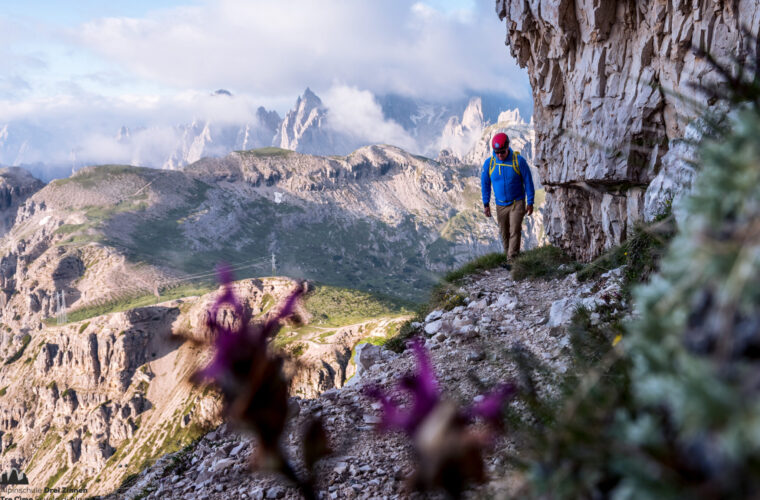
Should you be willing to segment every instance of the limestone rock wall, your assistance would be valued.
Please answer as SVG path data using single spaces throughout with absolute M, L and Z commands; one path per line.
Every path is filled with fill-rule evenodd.
M 5 235 L 13 225 L 19 208 L 29 197 L 41 189 L 45 184 L 23 169 L 16 167 L 0 168 L 0 236 Z
M 642 217 L 644 192 L 661 167 L 673 140 L 683 137 L 688 123 L 699 114 L 699 105 L 709 105 L 691 84 L 715 81 L 717 76 L 704 59 L 694 54 L 693 47 L 702 47 L 721 61 L 732 55 L 741 58 L 756 50 L 742 34 L 742 25 L 757 35 L 760 18 L 760 3 L 755 0 L 715 1 L 709 0 L 496 0 L 496 12 L 506 23 L 506 42 L 519 64 L 527 68 L 533 89 L 536 140 L 535 161 L 547 190 L 546 232 L 551 242 L 566 249 L 573 257 L 588 260 L 625 239 L 634 222 Z

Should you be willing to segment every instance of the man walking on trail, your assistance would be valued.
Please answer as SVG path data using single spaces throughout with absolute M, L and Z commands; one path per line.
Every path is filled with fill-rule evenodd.
M 481 176 L 482 197 L 485 217 L 491 217 L 490 200 L 492 186 L 496 205 L 496 214 L 503 246 L 509 262 L 513 261 L 519 254 L 523 216 L 533 214 L 534 194 L 534 187 L 530 169 L 525 159 L 509 147 L 509 137 L 504 133 L 497 133 L 492 140 L 493 155 L 485 160 Z

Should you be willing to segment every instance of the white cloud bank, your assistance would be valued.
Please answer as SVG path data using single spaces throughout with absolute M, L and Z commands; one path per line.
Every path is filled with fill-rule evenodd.
M 473 10 L 447 15 L 424 3 L 405 0 L 377 1 L 336 0 L 317 2 L 310 0 L 218 0 L 195 6 L 156 11 L 145 18 L 107 18 L 90 22 L 70 33 L 71 41 L 118 63 L 142 78 L 179 88 L 231 88 L 237 92 L 261 96 L 297 95 L 308 85 L 319 93 L 338 81 L 370 91 L 377 95 L 393 92 L 415 97 L 442 98 L 462 97 L 464 91 L 497 91 L 522 99 L 530 94 L 527 79 L 511 59 L 503 45 L 504 29 L 493 11 L 493 3 L 487 0 L 477 2 Z

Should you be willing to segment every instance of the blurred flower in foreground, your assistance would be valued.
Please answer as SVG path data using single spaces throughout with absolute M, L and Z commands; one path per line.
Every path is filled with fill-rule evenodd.
M 415 489 L 426 490 L 442 488 L 452 497 L 459 497 L 469 483 L 482 483 L 485 479 L 482 451 L 490 445 L 502 429 L 501 422 L 502 406 L 517 392 L 514 384 L 503 384 L 471 406 L 463 409 L 458 409 L 450 402 L 441 399 L 435 374 L 427 352 L 418 340 L 411 345 L 418 362 L 417 372 L 400 378 L 398 388 L 411 394 L 411 406 L 406 410 L 388 394 L 376 385 L 364 389 L 367 396 L 377 400 L 382 404 L 382 417 L 379 426 L 384 431 L 402 431 L 412 439 L 418 466 L 412 485 Z M 485 422 L 485 426 L 471 426 L 478 417 Z
M 299 487 L 306 498 L 314 498 L 311 471 L 315 462 L 329 453 L 326 434 L 320 421 L 315 420 L 308 423 L 302 441 L 304 445 L 303 456 L 309 475 L 306 479 L 300 478 L 284 453 L 281 442 L 288 416 L 288 384 L 282 370 L 284 358 L 268 351 L 268 342 L 279 331 L 281 322 L 293 314 L 296 303 L 303 290 L 299 286 L 284 302 L 277 313 L 262 322 L 253 324 L 250 318 L 235 295 L 232 286 L 232 275 L 228 268 L 220 266 L 219 277 L 223 290 L 207 314 L 207 324 L 213 335 L 215 350 L 214 357 L 206 367 L 193 375 L 193 380 L 198 383 L 211 380 L 219 389 L 223 397 L 226 417 L 256 434 L 258 441 L 258 455 L 253 462 L 259 466 L 282 473 Z M 228 308 L 232 310 L 232 319 L 219 322 L 219 316 Z

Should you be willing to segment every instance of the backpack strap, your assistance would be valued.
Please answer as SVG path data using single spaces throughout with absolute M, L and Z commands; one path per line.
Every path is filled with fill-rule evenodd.
M 519 169 L 519 163 L 518 161 L 519 151 L 513 151 L 513 154 L 512 167 L 515 172 L 522 177 L 522 175 Z
M 513 151 L 512 167 L 515 172 L 522 177 L 522 175 L 519 169 L 519 163 L 518 161 L 519 151 Z M 495 167 L 495 161 L 492 155 L 490 159 L 489 172 L 489 177 L 491 176 Z

